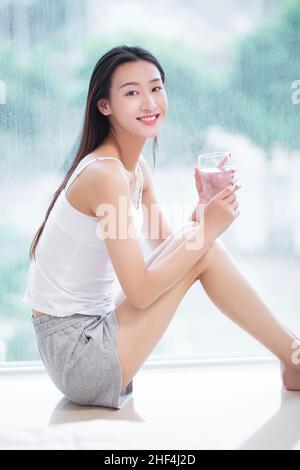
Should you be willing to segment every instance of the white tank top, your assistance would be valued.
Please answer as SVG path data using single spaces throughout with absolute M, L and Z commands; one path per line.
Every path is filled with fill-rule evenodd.
M 77 313 L 89 315 L 98 315 L 105 314 L 116 308 L 113 285 L 117 278 L 104 241 L 99 236 L 99 227 L 101 229 L 98 218 L 84 214 L 71 205 L 66 196 L 67 190 L 78 175 L 89 165 L 97 160 L 114 159 L 120 163 L 128 178 L 129 173 L 118 158 L 110 157 L 101 157 L 93 158 L 87 161 L 87 156 L 82 159 L 71 176 L 65 188 L 60 194 L 51 211 L 36 249 L 36 260 L 32 259 L 30 263 L 25 293 L 22 300 L 32 309 L 59 317 L 69 316 Z M 138 161 L 136 171 L 137 184 L 136 191 L 138 204 L 137 208 L 131 201 L 133 219 L 139 237 L 142 237 L 143 214 L 142 206 L 143 175 Z

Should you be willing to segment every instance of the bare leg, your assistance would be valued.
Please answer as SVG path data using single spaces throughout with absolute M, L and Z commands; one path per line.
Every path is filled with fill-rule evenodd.
M 179 228 L 179 229 L 175 231 L 166 239 L 155 249 L 151 252 L 145 261 L 145 266 L 148 267 L 155 261 L 157 262 L 157 261 L 161 256 L 165 256 L 166 250 L 168 246 L 169 246 L 172 241 L 173 243 L 175 239 L 182 231 L 182 227 Z M 122 289 L 119 289 L 115 297 L 116 306 L 126 299 L 126 296 Z
M 191 286 L 198 281 L 199 274 L 206 266 L 206 256 L 208 252 L 217 253 L 217 243 L 214 242 L 206 252 L 184 276 L 172 287 L 158 298 L 150 305 L 144 309 L 137 309 L 129 300 L 123 292 L 116 303 L 115 313 L 118 321 L 118 329 L 117 350 L 121 365 L 122 373 L 122 385 L 124 389 L 127 386 L 162 337 L 175 314 L 181 301 Z M 180 244 L 182 244 L 182 239 L 176 240 L 173 233 L 168 240 L 164 241 L 150 256 L 147 260 L 146 265 L 154 264 L 177 249 Z M 184 230 L 185 226 L 183 226 L 178 233 Z
M 206 292 L 210 298 L 219 309 L 232 320 L 255 338 L 278 357 L 282 363 L 289 367 L 295 368 L 291 360 L 293 352 L 292 345 L 296 337 L 273 316 L 270 311 L 242 274 L 233 258 L 222 242 L 219 256 L 214 258 L 214 261 L 207 264 L 207 268 L 199 275 L 199 279 Z
M 119 324 L 118 333 L 117 349 L 122 369 L 122 378 L 123 388 L 125 388 L 154 348 L 166 330 L 174 315 L 180 302 L 193 283 L 200 279 L 213 302 L 225 313 L 279 357 L 283 357 L 286 352 L 284 348 L 278 347 L 277 340 L 264 331 L 265 326 L 261 326 L 262 322 L 268 326 L 272 324 L 275 332 L 279 339 L 279 347 L 283 341 L 288 351 L 290 351 L 291 338 L 294 339 L 273 317 L 239 272 L 220 240 L 216 240 L 209 250 L 205 254 L 181 280 L 172 288 L 161 296 L 152 304 L 144 310 L 136 309 L 129 301 L 123 292 L 123 298 L 119 299 L 115 313 Z M 157 249 L 146 262 L 157 263 L 161 257 L 167 256 L 177 245 L 173 237 L 164 242 L 165 249 Z M 252 314 L 252 309 L 261 324 L 257 326 L 253 325 L 253 321 L 247 319 L 247 315 Z M 243 303 L 249 301 L 246 310 Z M 218 277 L 220 282 L 215 286 L 215 282 Z M 236 298 L 236 290 L 239 290 L 239 294 Z

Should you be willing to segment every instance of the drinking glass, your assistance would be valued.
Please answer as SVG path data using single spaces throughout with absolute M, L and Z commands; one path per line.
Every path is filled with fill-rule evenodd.
M 236 168 L 232 165 L 232 158 L 230 152 L 215 152 L 211 153 L 199 154 L 197 158 L 206 196 L 207 202 L 231 183 L 232 179 L 236 172 Z

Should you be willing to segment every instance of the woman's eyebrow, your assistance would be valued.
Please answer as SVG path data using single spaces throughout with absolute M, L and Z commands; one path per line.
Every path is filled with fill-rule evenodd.
M 119 89 L 120 89 L 128 85 L 139 85 L 139 83 L 137 82 L 126 82 L 126 83 L 122 85 Z M 155 78 L 149 81 L 149 83 L 151 83 L 157 81 L 161 81 L 161 79 L 159 78 Z

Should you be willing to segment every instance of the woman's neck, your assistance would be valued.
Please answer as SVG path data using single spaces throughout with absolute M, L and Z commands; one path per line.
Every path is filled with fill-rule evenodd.
M 100 149 L 102 151 L 109 152 L 108 155 L 113 155 L 119 159 L 122 163 L 126 171 L 134 177 L 136 170 L 137 163 L 139 159 L 140 155 L 145 143 L 146 139 L 142 138 L 139 138 L 135 135 L 128 135 L 128 133 L 125 134 L 124 130 L 120 129 L 117 136 L 110 134 L 106 137 L 100 146 L 96 150 Z
M 100 145 L 93 153 L 94 155 L 103 156 L 110 156 L 119 159 L 123 165 L 124 168 L 127 172 L 131 179 L 134 179 L 136 172 L 136 168 L 137 164 L 140 154 L 136 157 L 134 159 L 133 157 L 126 159 L 120 155 L 120 153 L 115 147 L 108 145 Z

